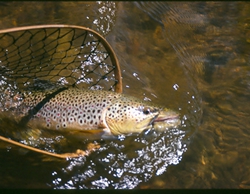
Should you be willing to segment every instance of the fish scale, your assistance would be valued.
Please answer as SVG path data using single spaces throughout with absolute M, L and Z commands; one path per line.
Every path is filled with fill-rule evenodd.
M 111 103 L 111 101 L 117 98 L 122 95 L 116 93 L 112 93 L 105 91 L 99 92 L 97 91 L 72 89 L 68 89 L 61 92 L 51 99 L 33 116 L 32 120 L 40 119 L 45 121 L 42 127 L 60 129 L 66 128 L 83 129 L 88 129 L 99 128 L 101 125 L 101 116 L 103 109 Z M 23 100 L 21 104 L 17 109 L 20 115 L 24 116 L 28 114 L 28 110 L 29 111 L 48 95 L 53 92 L 42 93 L 44 92 L 35 92 L 28 94 L 24 94 Z

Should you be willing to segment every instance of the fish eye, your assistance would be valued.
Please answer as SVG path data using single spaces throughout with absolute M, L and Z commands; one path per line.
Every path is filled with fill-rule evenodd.
M 151 112 L 148 110 L 143 110 L 143 113 L 147 115 Z
M 151 113 L 153 111 L 148 107 L 144 107 L 143 110 L 143 114 L 147 115 Z

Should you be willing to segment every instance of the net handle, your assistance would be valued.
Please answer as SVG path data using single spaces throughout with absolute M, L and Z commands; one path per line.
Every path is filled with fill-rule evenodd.
M 114 51 L 111 46 L 104 37 L 97 32 L 89 28 L 81 26 L 74 25 L 58 24 L 51 24 L 49 25 L 38 25 L 28 26 L 18 27 L 1 30 L 0 29 L 0 34 L 13 32 L 25 30 L 39 29 L 46 28 L 73 28 L 87 31 L 92 33 L 96 38 L 100 39 L 101 42 L 105 48 L 108 52 L 110 56 L 112 64 L 116 65 L 115 66 L 115 71 L 114 69 L 115 77 L 116 81 L 117 79 L 117 83 L 115 86 L 115 92 L 120 93 L 122 93 L 122 87 L 121 72 L 119 62 L 116 56 Z
M 92 152 L 101 147 L 97 144 L 97 145 L 90 143 L 88 146 L 86 151 L 81 150 L 79 149 L 75 151 L 77 152 L 67 153 L 59 154 L 50 152 L 48 151 L 41 150 L 37 148 L 31 147 L 32 146 L 25 145 L 16 141 L 6 138 L 2 136 L 0 136 L 0 140 L 1 140 L 9 144 L 11 144 L 28 150 L 42 154 L 49 156 L 50 156 L 61 159 L 74 158 L 82 157 L 87 156 Z

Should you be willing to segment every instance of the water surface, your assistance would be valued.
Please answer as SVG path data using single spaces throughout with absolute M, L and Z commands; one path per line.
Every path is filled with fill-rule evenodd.
M 123 188 L 127 189 L 168 188 L 249 188 L 250 184 L 249 140 L 250 74 L 250 20 L 249 16 L 250 6 L 249 2 L 146 2 L 36 2 L 5 2 L 0 5 L 4 8 L 1 14 L 2 19 L 0 25 L 1 29 L 26 25 L 64 23 L 85 26 L 96 30 L 107 38 L 118 56 L 122 71 L 124 93 L 132 95 L 145 100 L 149 100 L 179 111 L 182 119 L 182 126 L 176 129 L 172 129 L 158 134 L 151 132 L 121 138 L 117 140 L 98 140 L 102 148 L 89 156 L 77 159 L 57 160 L 31 152 L 0 142 L 0 175 L 0 188 Z M 39 141 L 37 146 L 44 149 L 60 151 L 69 151 L 78 148 L 84 149 L 91 140 L 72 137 L 66 137 L 44 132 L 44 138 Z M 7 125 L 4 131 L 12 127 Z M 60 143 L 55 142 L 56 137 Z

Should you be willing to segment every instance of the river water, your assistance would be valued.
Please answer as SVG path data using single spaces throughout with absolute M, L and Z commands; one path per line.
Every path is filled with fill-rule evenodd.
M 156 134 L 152 132 L 122 137 L 116 140 L 99 140 L 101 148 L 89 156 L 77 159 L 61 160 L 31 152 L 0 142 L 0 188 L 45 188 L 66 189 L 75 188 L 112 189 L 193 188 L 250 188 L 250 158 L 249 149 L 250 123 L 249 119 L 250 109 L 250 6 L 249 2 L 92 2 L 1 2 L 2 11 L 0 25 L 1 29 L 22 26 L 44 24 L 65 24 L 80 25 L 94 29 L 104 36 L 111 45 L 116 53 L 121 66 L 123 83 L 123 92 L 145 100 L 149 100 L 179 111 L 182 119 L 182 126 Z M 42 148 L 67 151 L 79 148 L 84 149 L 87 143 L 93 141 L 86 139 L 72 139 L 68 137 L 66 145 L 60 144 L 53 147 L 49 147 L 55 140 L 48 137 L 35 146 Z M 10 124 L 3 124 L 1 130 L 5 131 L 10 128 Z M 56 138 L 63 139 L 63 135 Z

